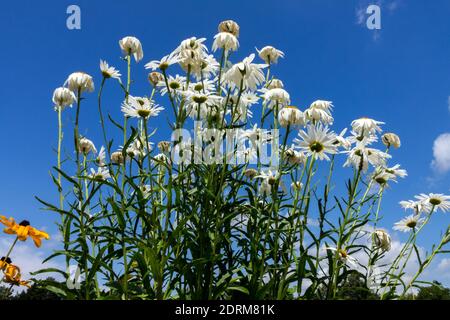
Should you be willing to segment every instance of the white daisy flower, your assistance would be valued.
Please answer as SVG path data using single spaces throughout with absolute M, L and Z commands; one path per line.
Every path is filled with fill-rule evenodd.
M 201 119 L 206 118 L 209 114 L 210 111 L 221 103 L 221 97 L 211 93 L 191 92 L 187 92 L 187 102 L 186 104 L 187 112 L 191 118 L 197 118 L 199 115 Z
M 75 72 L 71 74 L 70 74 L 66 81 L 65 80 L 64 86 L 67 86 L 70 90 L 74 92 L 79 92 L 77 91 L 83 92 L 87 91 L 90 92 L 94 91 L 94 85 L 92 77 L 86 73 L 82 72 Z
M 282 90 L 284 87 L 284 85 L 282 81 L 278 79 L 271 79 L 268 84 L 267 87 L 267 89 L 281 88 Z
M 183 51 L 184 50 L 193 50 L 201 54 L 205 53 L 208 51 L 206 46 L 204 43 L 206 40 L 206 38 L 200 38 L 192 37 L 182 41 L 179 46 L 175 49 L 174 53 L 179 53 Z
M 259 99 L 259 97 L 254 93 L 250 91 L 248 91 L 241 94 L 241 96 L 240 103 L 244 104 L 247 107 L 255 104 L 258 103 Z
M 263 98 L 265 102 L 269 108 L 273 108 L 276 104 L 279 104 L 279 108 L 288 105 L 290 102 L 290 96 L 288 92 L 283 89 L 279 88 L 274 88 L 276 89 L 271 89 L 266 91 L 263 96 Z
M 211 92 L 215 91 L 215 81 L 208 79 L 204 79 L 203 82 L 194 82 L 189 84 L 189 88 L 191 91 L 204 92 Z
M 106 164 L 106 154 L 104 146 L 102 146 L 99 152 L 97 157 L 96 162 L 98 166 L 105 166 Z
M 420 215 L 411 215 L 406 217 L 398 222 L 395 223 L 393 229 L 396 230 L 403 232 L 408 232 L 416 228 L 420 227 L 424 220 L 423 218 L 420 218 Z
M 271 46 L 265 46 L 260 50 L 256 49 L 258 53 L 260 58 L 267 64 L 270 64 L 277 63 L 279 58 L 284 58 L 284 53 L 281 51 Z
M 366 172 L 369 164 L 375 167 L 385 167 L 387 159 L 392 157 L 390 155 L 379 150 L 372 148 L 368 148 L 361 144 L 359 144 L 349 151 L 343 151 L 343 153 L 347 153 L 348 155 L 346 162 L 345 162 L 343 167 L 352 166 L 356 169 Z
M 234 65 L 223 75 L 223 79 L 233 88 L 240 88 L 242 82 L 243 87 L 251 90 L 255 90 L 257 86 L 261 84 L 265 79 L 262 69 L 268 66 L 263 64 L 258 64 L 252 63 L 256 55 L 252 54 L 250 56 L 245 58 L 243 61 L 238 63 Z
M 349 150 L 351 148 L 352 144 L 352 143 L 348 138 L 344 138 L 345 132 L 346 134 L 347 128 L 343 129 L 339 135 L 336 135 L 336 139 L 335 143 L 339 146 L 345 149 L 345 150 Z
M 361 136 L 374 134 L 378 132 L 378 133 L 382 132 L 382 129 L 378 126 L 384 124 L 384 122 L 382 122 L 378 121 L 364 117 L 363 118 L 357 119 L 353 121 L 352 121 L 351 125 L 354 132 Z
M 167 85 L 168 85 L 169 88 L 172 95 L 181 95 L 184 89 L 184 88 L 186 81 L 186 77 L 182 77 L 177 74 L 174 78 L 173 76 L 168 76 L 166 85 L 165 79 L 157 83 L 157 87 L 160 91 L 162 96 L 163 95 L 167 94 L 168 88 L 167 90 Z
M 280 175 L 278 171 L 270 170 L 271 169 L 260 172 L 255 178 L 263 179 L 260 186 L 259 193 L 264 196 L 264 195 L 268 195 L 271 193 L 272 187 L 280 177 Z
M 131 159 L 135 158 L 144 157 L 147 153 L 152 151 L 152 147 L 153 143 L 151 142 L 148 143 L 147 147 L 145 147 L 145 143 L 141 143 L 140 139 L 134 139 L 128 146 L 126 150 L 127 159 Z M 122 153 L 123 147 L 124 146 L 120 146 L 119 149 Z
M 97 149 L 95 147 L 94 143 L 90 140 L 84 137 L 83 137 L 79 140 L 78 145 L 78 151 L 83 154 L 86 155 L 91 152 L 95 154 L 97 153 Z
M 393 167 L 389 168 L 386 168 L 380 167 L 376 169 L 372 179 L 381 185 L 386 185 L 388 181 L 392 181 L 397 182 L 396 178 L 398 177 L 403 178 L 407 176 L 407 174 L 406 170 L 402 169 L 400 169 L 400 165 L 398 164 Z
M 349 142 L 353 143 L 352 144 L 356 143 L 360 145 L 367 146 L 372 144 L 373 143 L 378 141 L 378 139 L 377 135 L 374 134 L 362 135 L 359 134 L 354 131 L 351 131 L 351 136 L 348 137 Z
M 243 140 L 247 139 L 255 146 L 260 146 L 272 140 L 271 132 L 267 130 L 262 128 L 258 128 L 256 123 L 254 125 L 251 129 L 241 130 L 238 131 L 238 139 L 242 141 Z
M 450 196 L 442 194 L 438 194 L 430 193 L 428 195 L 426 194 L 422 194 L 415 196 L 416 200 L 417 198 L 430 212 L 433 207 L 437 209 L 436 210 L 440 209 L 442 212 L 446 212 L 450 211 Z
M 262 196 L 267 196 L 271 194 L 272 186 L 265 180 L 263 180 L 260 184 L 258 191 L 259 195 Z
M 100 69 L 104 78 L 112 78 L 116 79 L 120 81 L 120 79 L 121 75 L 119 71 L 114 68 L 113 66 L 109 66 L 109 65 L 106 61 L 102 60 L 100 60 Z
M 339 252 L 339 257 L 340 261 L 351 266 L 352 267 L 357 267 L 357 263 L 358 263 L 357 259 L 348 254 L 347 250 L 346 250 L 342 248 L 338 250 L 336 247 L 326 247 L 326 250 L 330 250 L 335 252 Z
M 129 36 L 122 38 L 119 42 L 119 44 L 122 50 L 125 55 L 133 55 L 136 62 L 139 62 L 143 57 L 143 51 L 141 43 L 136 37 Z
M 124 101 L 122 105 L 121 110 L 126 117 L 143 118 L 145 119 L 149 117 L 154 117 L 158 115 L 160 111 L 164 110 L 164 108 L 154 104 L 154 102 L 146 98 L 144 98 L 129 96 L 128 98 L 128 102 Z
M 196 78 L 199 82 L 202 79 L 206 79 L 214 77 L 217 72 L 219 69 L 219 64 L 216 60 L 213 55 L 206 55 L 200 60 L 200 64 L 196 65 L 194 65 L 192 69 L 192 73 Z
M 334 120 L 331 114 L 331 111 L 333 106 L 331 101 L 320 100 L 316 100 L 311 104 L 309 108 L 305 110 L 305 115 L 307 120 L 315 122 L 321 122 L 324 124 L 329 125 L 327 124 L 332 124 Z
M 236 153 L 237 163 L 241 164 L 248 163 L 253 164 L 257 162 L 257 149 L 251 144 L 250 143 L 250 147 L 246 147 L 246 146 L 242 144 L 237 148 Z
M 384 171 L 390 174 L 391 174 L 396 177 L 404 178 L 408 175 L 406 170 L 404 169 L 400 169 L 400 164 L 397 164 L 392 167 L 384 168 Z
M 300 150 L 304 151 L 308 156 L 311 155 L 320 160 L 330 160 L 327 154 L 337 154 L 337 146 L 333 143 L 336 139 L 335 133 L 329 131 L 328 127 L 325 127 L 319 124 L 320 125 L 308 125 L 306 131 L 302 130 L 298 133 L 301 139 L 294 139 L 294 142 Z
M 152 69 L 154 72 L 157 68 L 163 71 L 165 70 L 171 65 L 175 64 L 179 62 L 179 56 L 172 53 L 161 58 L 161 60 L 155 60 L 148 62 L 145 66 L 146 69 Z
M 75 101 L 76 103 L 76 97 L 74 93 L 70 90 L 64 87 L 60 87 L 56 89 L 55 90 L 53 94 L 52 100 L 54 104 L 55 111 L 59 109 L 60 107 L 62 111 L 65 107 L 70 106 L 70 108 Z
M 303 113 L 297 108 L 293 106 L 286 106 L 279 111 L 278 116 L 278 123 L 279 121 L 281 127 L 293 126 L 300 125 L 304 125 L 305 123 L 305 118 Z
M 89 176 L 91 178 L 97 181 L 105 181 L 110 178 L 111 178 L 109 171 L 110 170 L 106 167 L 99 167 L 96 172 L 93 168 L 90 169 L 91 173 Z
M 419 214 L 424 210 L 423 205 L 421 201 L 408 200 L 406 201 L 400 201 L 399 203 L 403 209 L 404 208 L 406 210 L 412 210 L 416 213 L 414 214 Z
M 165 163 L 168 164 L 169 162 L 169 158 L 164 153 L 160 153 L 152 157 L 155 159 L 151 162 L 156 166 L 161 165 Z
M 306 158 L 305 154 L 299 151 L 294 150 L 293 148 L 289 148 L 284 152 L 284 156 L 288 162 L 289 164 L 294 165 L 305 164 L 306 160 Z
M 226 53 L 227 52 L 231 50 L 232 51 L 236 51 L 239 46 L 239 42 L 236 36 L 228 32 L 220 32 L 214 36 L 214 41 L 212 47 L 213 52 L 217 51 L 219 49 L 224 49 Z

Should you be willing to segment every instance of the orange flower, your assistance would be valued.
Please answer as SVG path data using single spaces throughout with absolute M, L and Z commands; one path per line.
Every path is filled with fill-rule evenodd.
M 24 241 L 30 236 L 37 248 L 41 246 L 42 238 L 49 239 L 49 235 L 42 231 L 33 228 L 27 220 L 25 220 L 18 224 L 17 224 L 12 217 L 8 219 L 4 216 L 0 216 L 0 223 L 4 224 L 6 227 L 4 230 L 5 233 L 10 234 L 16 234 L 19 240 Z
M 3 266 L 2 269 L 4 272 L 4 282 L 11 284 L 20 286 L 21 285 L 25 286 L 29 288 L 30 288 L 29 281 L 25 281 L 21 279 L 21 273 L 19 267 L 16 266 L 10 263 L 9 263 L 3 259 L 1 262 Z

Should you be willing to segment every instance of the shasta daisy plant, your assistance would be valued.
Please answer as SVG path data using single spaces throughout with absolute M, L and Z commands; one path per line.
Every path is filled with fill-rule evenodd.
M 143 45 L 137 37 L 127 36 L 118 41 L 124 62 L 123 69 L 118 61 L 111 61 L 117 68 L 101 60 L 98 74 L 72 73 L 61 87 L 53 91 L 53 105 L 58 114 L 58 149 L 54 180 L 59 196 L 59 204 L 38 198 L 45 208 L 60 215 L 59 229 L 63 246 L 49 258 L 63 256 L 67 266 L 76 265 L 84 275 L 80 289 L 70 289 L 56 282 L 48 287 L 66 299 L 340 299 L 351 274 L 356 274 L 367 283 L 373 283 L 375 269 L 379 268 L 381 281 L 368 289 L 381 299 L 398 299 L 419 282 L 422 273 L 436 256 L 444 253 L 450 236 L 448 228 L 428 255 L 417 249 L 418 243 L 433 222 L 436 211 L 449 212 L 450 196 L 437 193 L 421 194 L 413 200 L 401 201 L 397 211 L 387 212 L 382 203 L 386 191 L 408 179 L 406 170 L 391 161 L 401 149 L 400 137 L 391 132 L 382 134 L 386 125 L 381 121 L 359 116 L 344 129 L 333 124 L 344 106 L 319 97 L 309 102 L 290 94 L 296 87 L 277 74 L 277 66 L 290 54 L 268 45 L 253 52 L 238 52 L 241 29 L 235 21 L 225 20 L 208 38 L 193 36 L 183 40 L 161 59 L 150 58 L 146 65 L 138 64 L 143 58 Z M 48 235 L 44 232 L 0 216 L 9 233 L 24 241 L 30 236 L 38 246 Z M 0 267 L 7 283 L 25 284 L 9 250 L 0 261 Z M 83 110 L 97 103 L 101 128 L 89 128 L 89 138 L 79 134 L 79 124 L 85 124 L 87 115 Z M 387 252 L 394 254 L 390 231 L 403 233 L 407 238 L 392 261 L 385 262 Z M 393 228 L 384 222 L 383 216 L 402 214 L 402 208 L 409 211 L 407 218 L 399 217 Z M 122 95 L 120 102 L 109 101 L 107 105 L 102 100 L 104 91 L 114 91 Z M 404 272 L 407 262 L 414 258 L 419 262 L 417 272 L 409 277 Z M 74 145 L 62 138 L 66 130 L 74 130 Z M 149 70 L 144 80 L 134 75 L 135 69 Z M 96 101 L 89 93 L 95 91 L 94 79 L 100 79 Z M 103 133 L 103 142 L 92 139 L 96 130 Z M 75 121 L 62 128 L 63 116 Z M 66 278 L 71 277 L 65 269 L 58 271 Z M 165 125 L 174 131 L 166 137 Z

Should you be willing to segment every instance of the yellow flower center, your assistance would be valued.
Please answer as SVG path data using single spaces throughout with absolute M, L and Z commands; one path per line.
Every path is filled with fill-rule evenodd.
M 417 224 L 417 222 L 415 221 L 410 221 L 406 223 L 406 226 L 410 228 L 415 228 Z
M 441 204 L 441 200 L 436 198 L 430 198 L 429 200 L 430 204 L 431 204 L 435 206 L 436 206 L 440 204 Z
M 150 112 L 149 110 L 138 110 L 137 113 L 140 117 L 145 118 L 149 116 Z
M 319 143 L 321 142 L 315 141 L 313 142 L 309 145 L 311 151 L 318 153 L 320 153 L 324 148 L 323 144 Z

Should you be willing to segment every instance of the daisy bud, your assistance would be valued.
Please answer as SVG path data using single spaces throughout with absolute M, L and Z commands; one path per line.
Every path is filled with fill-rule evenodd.
M 171 142 L 167 141 L 162 141 L 158 143 L 158 147 L 159 149 L 162 153 L 166 153 L 170 152 L 171 148 Z
M 278 79 L 272 79 L 269 84 L 268 87 L 269 91 L 271 89 L 283 89 L 284 87 L 284 85 L 282 81 Z
M 281 126 L 284 127 L 295 125 L 304 125 L 305 123 L 305 119 L 303 114 L 300 110 L 293 106 L 286 106 L 279 111 L 278 116 L 278 120 Z
M 122 164 L 124 163 L 124 159 L 123 155 L 121 151 L 116 151 L 111 154 L 111 162 L 115 164 Z
M 259 173 L 254 169 L 248 169 L 244 171 L 244 174 L 247 178 L 252 179 Z
M 279 58 L 284 58 L 284 53 L 281 51 L 271 46 L 267 46 L 259 50 L 257 49 L 259 56 L 262 60 L 266 62 L 266 64 L 277 63 Z
M 143 57 L 143 51 L 141 43 L 137 38 L 130 36 L 129 36 L 122 38 L 119 42 L 119 44 L 124 54 L 129 55 L 133 55 L 136 62 L 139 62 Z
M 76 97 L 74 93 L 70 90 L 64 87 L 60 87 L 56 89 L 55 89 L 52 100 L 55 105 L 55 110 L 57 110 L 57 108 L 62 108 L 62 109 L 67 106 L 72 106 L 72 104 L 76 101 Z
M 81 138 L 79 141 L 78 145 L 79 149 L 79 152 L 84 153 L 82 154 L 86 155 L 90 152 L 97 153 L 97 151 L 93 142 L 90 140 L 86 138 Z
M 161 73 L 154 71 L 156 72 L 153 72 L 149 73 L 148 78 L 149 82 L 154 86 L 156 86 L 159 82 L 164 81 L 164 77 Z
M 389 251 L 391 248 L 391 239 L 389 235 L 386 231 L 379 229 L 380 230 L 376 230 L 373 234 L 373 239 L 374 245 L 378 248 L 383 250 L 384 251 Z
M 382 136 L 382 140 L 383 144 L 389 148 L 392 146 L 395 148 L 399 148 L 401 146 L 401 142 L 399 136 L 393 133 L 387 133 Z
M 71 74 L 70 74 L 66 81 L 65 81 L 64 85 L 68 87 L 71 91 L 76 92 L 80 91 L 81 92 L 87 91 L 90 92 L 94 91 L 94 85 L 92 77 L 86 73 L 82 72 L 75 72 Z
M 239 35 L 240 28 L 238 24 L 235 21 L 231 20 L 225 20 L 227 21 L 223 21 L 219 24 L 218 29 L 219 32 L 226 32 L 230 33 L 236 37 L 240 36 Z

